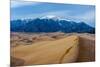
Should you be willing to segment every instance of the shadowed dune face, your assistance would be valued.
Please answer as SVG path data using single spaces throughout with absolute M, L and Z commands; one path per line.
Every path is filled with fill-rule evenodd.
M 95 61 L 95 38 L 93 34 L 76 34 L 72 33 L 68 34 L 62 34 L 56 33 L 58 34 L 40 34 L 36 35 L 30 34 L 31 35 L 27 34 L 20 34 L 14 35 L 15 37 L 12 36 L 11 41 L 12 41 L 11 45 L 12 43 L 11 50 L 11 65 L 14 66 L 30 65 L 45 64 L 58 64 L 65 63 L 80 62 L 84 62 Z
M 24 62 L 26 62 L 22 59 L 16 58 L 11 56 L 11 65 L 12 67 L 16 66 L 20 66 L 24 65 Z
M 93 37 L 85 36 L 80 36 L 79 39 L 79 56 L 77 61 L 80 62 L 84 62 L 95 61 L 95 39 Z

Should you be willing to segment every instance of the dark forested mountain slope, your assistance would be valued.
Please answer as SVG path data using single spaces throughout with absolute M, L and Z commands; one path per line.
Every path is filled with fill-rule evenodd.
M 55 19 L 49 19 L 45 18 L 43 19 L 38 18 L 34 19 L 30 19 L 20 20 L 15 20 L 11 21 L 11 31 L 14 32 L 60 32 L 58 31 L 68 33 L 74 32 L 83 33 L 95 33 L 95 28 L 92 27 L 83 22 L 78 23 L 73 21 L 62 20 L 58 19 L 54 20 Z

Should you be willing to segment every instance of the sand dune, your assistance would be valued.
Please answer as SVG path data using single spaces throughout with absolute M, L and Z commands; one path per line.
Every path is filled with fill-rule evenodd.
M 40 64 L 48 64 L 63 63 L 67 63 L 76 61 L 78 56 L 79 51 L 78 44 L 78 40 L 79 40 L 77 36 L 71 36 L 61 39 L 53 41 L 46 41 L 32 44 L 32 45 L 23 46 L 15 47 L 11 49 L 11 55 L 16 58 L 20 58 L 20 59 L 24 60 L 24 64 L 21 65 L 25 65 Z M 15 64 L 18 63 L 17 60 Z
M 77 61 L 80 62 L 84 62 L 95 61 L 95 38 L 87 35 L 82 35 L 80 36 L 79 37 L 79 55 Z
M 14 67 L 23 65 L 25 61 L 22 59 L 16 58 L 11 56 L 11 67 Z
M 95 38 L 94 34 L 86 34 L 88 33 L 80 34 L 75 33 L 63 34 L 65 33 L 61 34 L 57 33 L 58 34 L 52 33 L 45 34 L 47 33 L 43 34 L 23 34 L 25 35 L 21 34 L 14 34 L 11 39 L 12 43 L 11 43 L 13 47 L 11 47 L 11 65 L 14 66 L 29 65 L 46 64 L 57 64 L 62 63 L 79 62 L 84 62 L 95 61 Z

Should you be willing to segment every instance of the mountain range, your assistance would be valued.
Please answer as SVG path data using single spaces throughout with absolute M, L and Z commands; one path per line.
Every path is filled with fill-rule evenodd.
M 95 33 L 95 28 L 90 26 L 84 22 L 78 22 L 70 21 L 66 19 L 63 19 L 52 16 L 48 16 L 50 17 L 45 17 L 33 19 L 27 19 L 23 20 L 19 19 L 17 20 L 13 20 L 9 23 L 11 23 L 11 27 L 10 25 L 11 28 L 10 28 L 12 32 L 37 32 L 35 33 L 44 32 L 60 32 L 71 33 L 75 32 L 80 33 Z

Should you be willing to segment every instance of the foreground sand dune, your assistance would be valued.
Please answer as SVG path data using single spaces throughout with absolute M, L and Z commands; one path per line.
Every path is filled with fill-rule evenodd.
M 25 65 L 40 64 L 51 64 L 60 63 L 64 63 L 75 62 L 77 60 L 79 51 L 79 38 L 76 36 L 71 36 L 61 39 L 53 41 L 47 41 L 31 44 L 33 45 L 21 46 L 15 47 L 11 49 L 11 54 L 13 58 L 12 59 L 12 65 Z M 19 59 L 21 60 L 18 60 Z M 20 62 L 22 63 L 19 63 Z
M 53 36 L 50 34 L 46 35 L 46 34 L 40 36 L 39 34 L 37 38 L 32 36 L 37 36 L 32 34 L 30 37 L 28 33 L 27 36 L 25 35 L 23 38 L 23 33 L 22 35 L 19 34 L 16 36 L 14 36 L 14 42 L 12 38 L 12 42 L 17 43 L 15 42 L 19 43 L 14 47 L 11 47 L 11 65 L 14 66 L 28 65 L 45 64 L 56 64 L 61 63 L 78 62 L 84 62 L 95 61 L 95 35 L 93 34 L 84 34 L 70 33 L 72 34 L 53 35 Z M 23 42 L 22 45 L 20 42 L 18 38 L 17 40 L 15 37 L 19 37 L 18 36 L 20 35 L 20 38 L 24 39 L 20 41 Z M 25 41 L 26 42 L 23 41 L 26 39 L 24 38 L 25 37 L 27 37 L 26 40 L 30 40 L 30 41 L 28 41 L 30 45 L 26 45 L 27 42 Z M 32 40 L 31 39 L 34 41 L 30 42 Z M 24 43 L 26 44 L 24 45 L 23 45 Z M 36 39 L 33 39 L 34 38 Z

